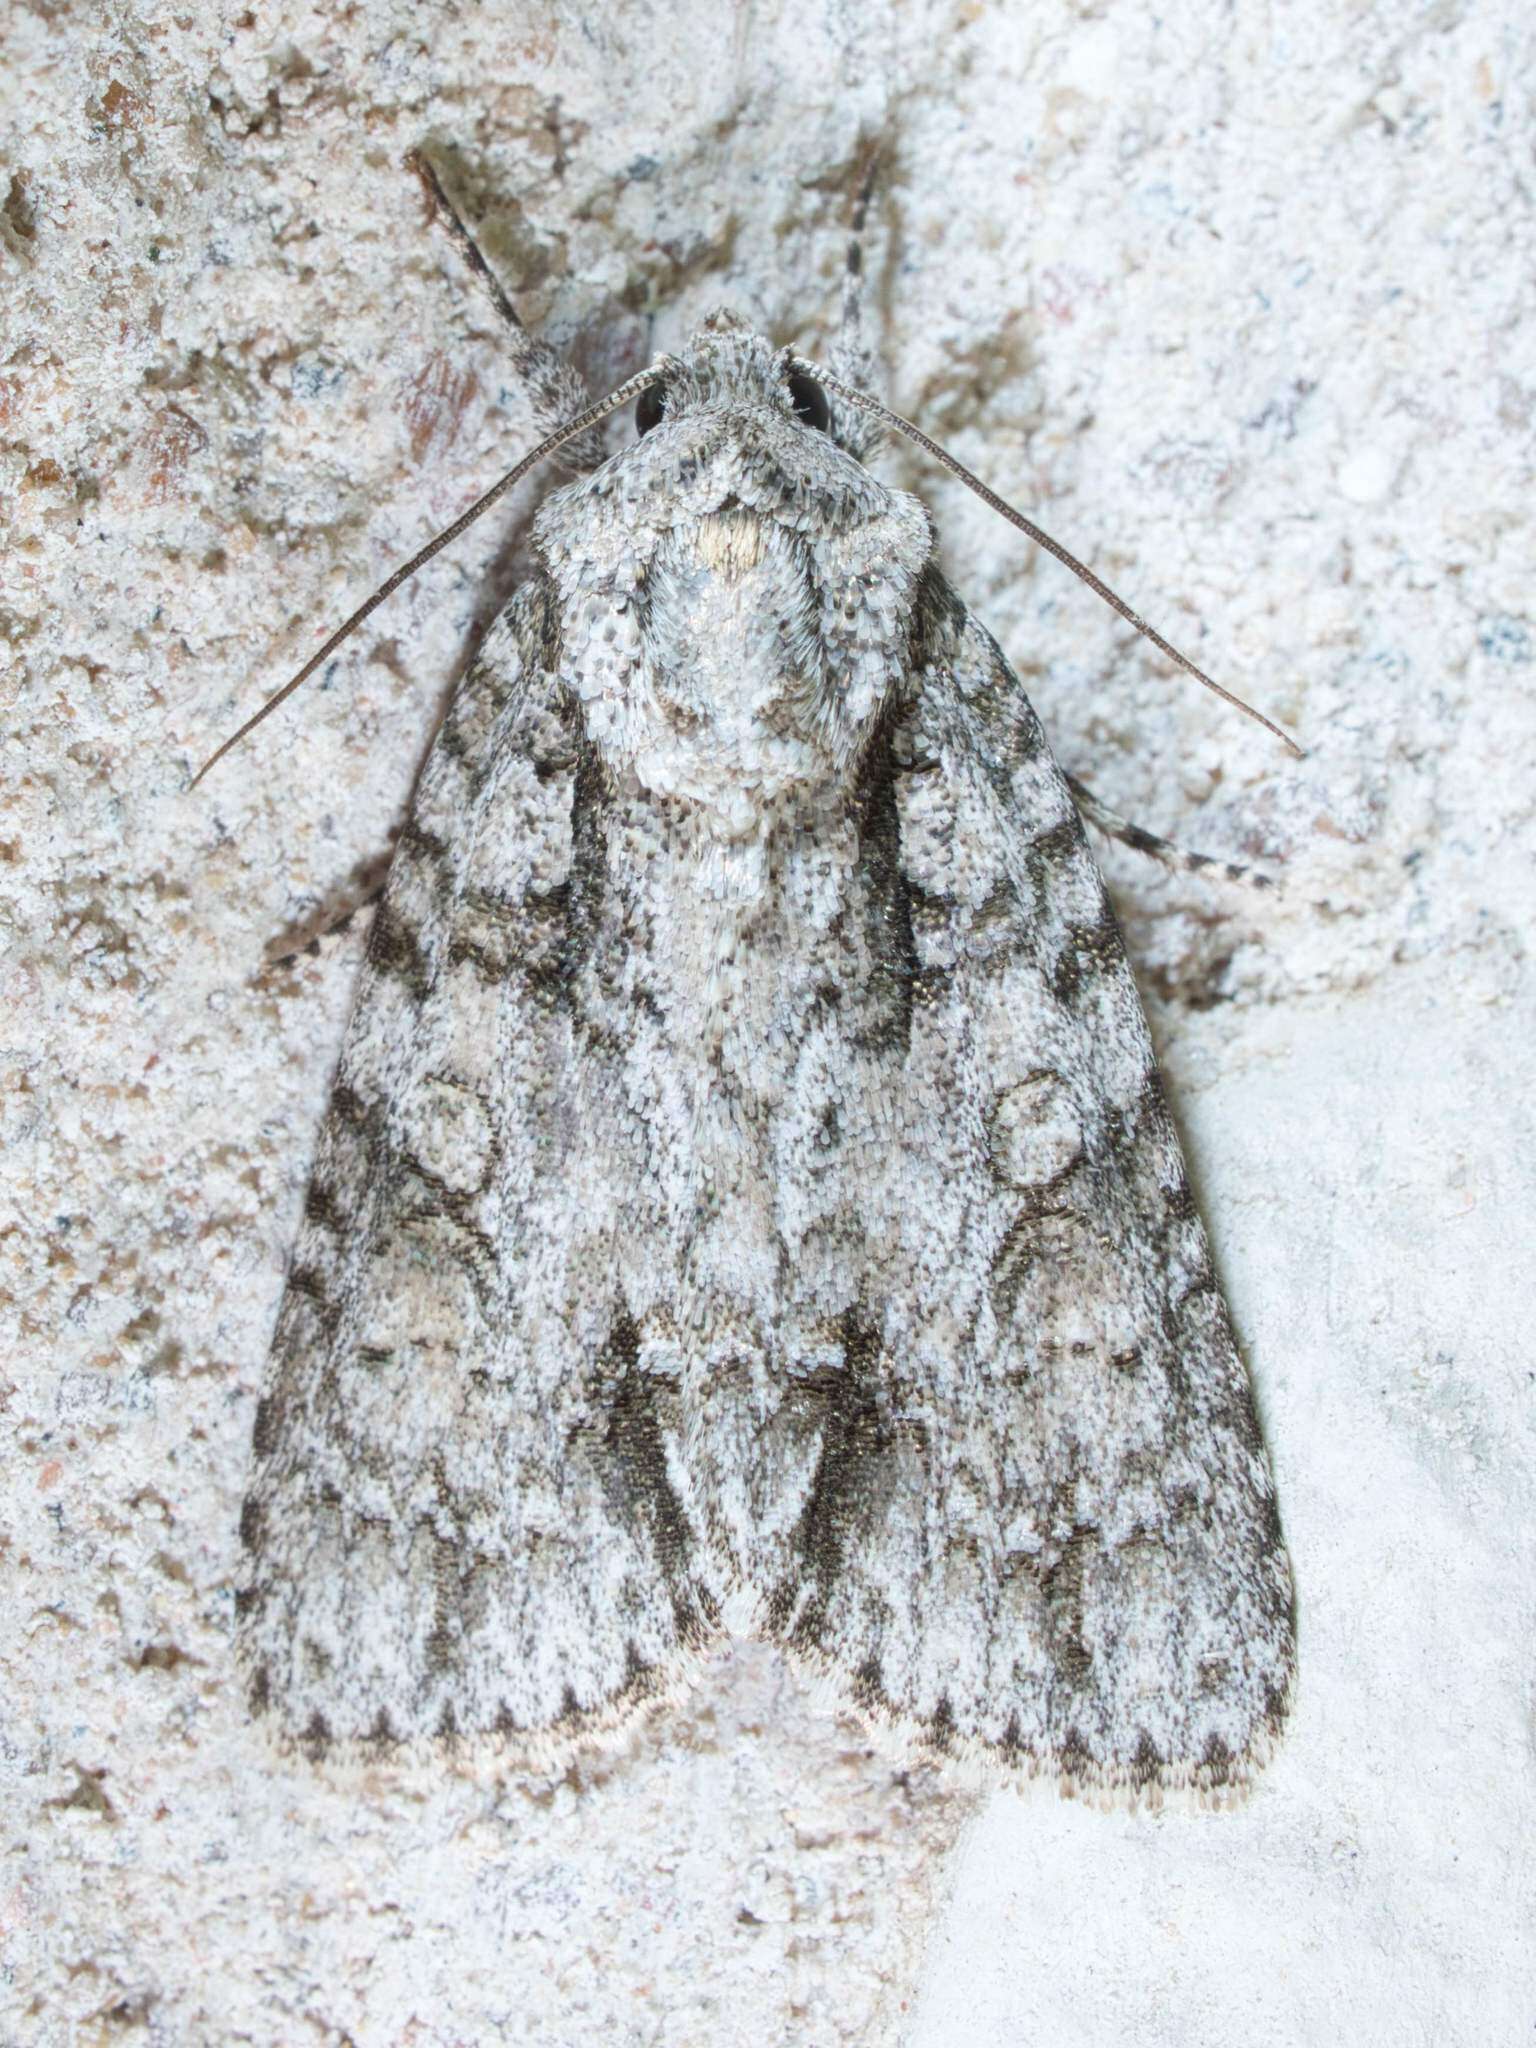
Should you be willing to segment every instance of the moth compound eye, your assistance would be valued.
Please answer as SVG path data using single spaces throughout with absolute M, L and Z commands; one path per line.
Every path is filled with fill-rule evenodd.
M 830 425 L 830 407 L 825 391 L 815 379 L 800 373 L 792 373 L 788 381 L 789 393 L 796 415 L 815 430 L 825 433 Z
M 638 435 L 643 436 L 659 425 L 664 415 L 664 387 L 658 382 L 647 385 L 638 398 L 635 409 L 635 424 Z

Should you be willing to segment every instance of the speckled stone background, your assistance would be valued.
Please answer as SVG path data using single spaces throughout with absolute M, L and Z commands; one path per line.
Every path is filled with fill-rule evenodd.
M 865 0 L 859 5 L 221 4 L 176 9 L 11 0 L 0 25 L 0 461 L 4 461 L 0 1399 L 10 1441 L 0 1528 L 0 2039 L 9 2044 L 887 2044 L 942 2048 L 1523 2043 L 1535 2018 L 1531 1697 L 1532 757 L 1532 95 L 1536 45 L 1525 0 L 1296 0 L 1286 7 Z M 334 914 L 368 886 L 465 651 L 514 583 L 537 480 L 391 601 L 341 659 L 192 795 L 191 770 L 389 568 L 466 505 L 530 438 L 493 322 L 399 164 L 426 144 L 521 303 L 606 386 L 721 300 L 814 348 L 833 314 L 851 172 L 867 134 L 887 152 L 871 260 L 894 401 L 1082 553 L 1194 655 L 1305 737 L 1304 764 L 1165 667 L 1078 586 L 910 450 L 880 460 L 936 507 L 952 575 L 1007 645 L 1067 764 L 1141 823 L 1284 874 L 1282 898 L 1174 879 L 1117 848 L 1106 853 L 1264 1412 L 1299 1583 L 1302 1681 L 1291 1737 L 1243 1812 L 1131 1818 L 901 1769 L 762 1650 L 745 1648 L 604 1762 L 551 1781 L 460 1763 L 333 1784 L 268 1759 L 245 1729 L 228 1662 L 236 1518 L 257 1380 L 360 942 L 356 931 L 286 972 L 262 970 L 268 941 Z

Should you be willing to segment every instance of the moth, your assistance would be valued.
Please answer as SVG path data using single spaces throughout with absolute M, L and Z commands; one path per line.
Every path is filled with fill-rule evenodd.
M 753 1631 L 832 1677 L 852 1704 L 926 1745 L 1124 1796 L 1239 1786 L 1270 1748 L 1293 1685 L 1292 1589 L 1266 1453 L 1121 940 L 1074 796 L 1003 653 L 941 573 L 928 511 L 865 466 L 884 425 L 924 438 L 873 398 L 859 312 L 861 193 L 831 371 L 721 315 L 596 405 L 521 326 L 426 166 L 416 164 L 452 234 L 497 301 L 547 439 L 417 563 L 557 445 L 575 470 L 535 518 L 536 569 L 486 634 L 426 760 L 370 934 L 257 1410 L 237 1639 L 252 1710 L 311 1756 L 483 1736 L 536 1760 L 673 1692 L 724 1634 Z M 636 433 L 604 457 L 596 423 L 634 400 Z

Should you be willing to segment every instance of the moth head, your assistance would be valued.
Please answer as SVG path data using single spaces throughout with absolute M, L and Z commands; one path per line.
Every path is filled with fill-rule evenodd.
M 777 348 L 730 311 L 713 313 L 638 397 L 634 415 L 636 434 L 641 438 L 666 425 L 702 415 L 738 415 L 809 432 L 843 447 L 833 406 L 823 385 L 797 361 L 792 350 Z

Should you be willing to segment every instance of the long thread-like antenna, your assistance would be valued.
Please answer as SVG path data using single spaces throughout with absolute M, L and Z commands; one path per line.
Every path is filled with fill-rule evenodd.
M 452 524 L 397 570 L 333 633 L 303 667 L 230 736 L 201 767 L 189 786 L 195 788 L 216 763 L 287 699 L 402 583 L 482 516 L 530 470 L 552 452 L 615 411 L 664 374 L 669 359 L 661 358 L 567 422 L 524 457 Z
M 1229 704 L 1248 715 L 1282 741 L 1299 758 L 1305 758 L 1305 750 L 1275 722 L 1209 677 L 1158 633 L 1092 571 L 1052 537 L 1006 501 L 918 427 L 871 396 L 828 375 L 821 367 L 805 359 L 793 356 L 788 367 L 820 382 L 825 389 L 897 430 L 941 464 L 999 514 L 1064 565 L 1176 665 Z
M 195 788 L 218 762 L 272 713 L 406 580 L 475 522 L 547 455 L 601 421 L 664 376 L 672 362 L 663 356 L 569 420 L 508 471 L 462 515 L 396 571 L 333 633 L 303 667 L 230 736 L 200 768 L 189 786 Z M 1277 724 L 1203 672 L 1156 631 L 1090 569 L 1053 538 L 1007 502 L 918 427 L 871 396 L 844 383 L 807 359 L 791 356 L 789 368 L 813 378 L 844 401 L 894 428 L 930 455 L 1010 523 L 1059 561 L 1184 672 L 1271 732 L 1300 759 L 1306 751 Z

